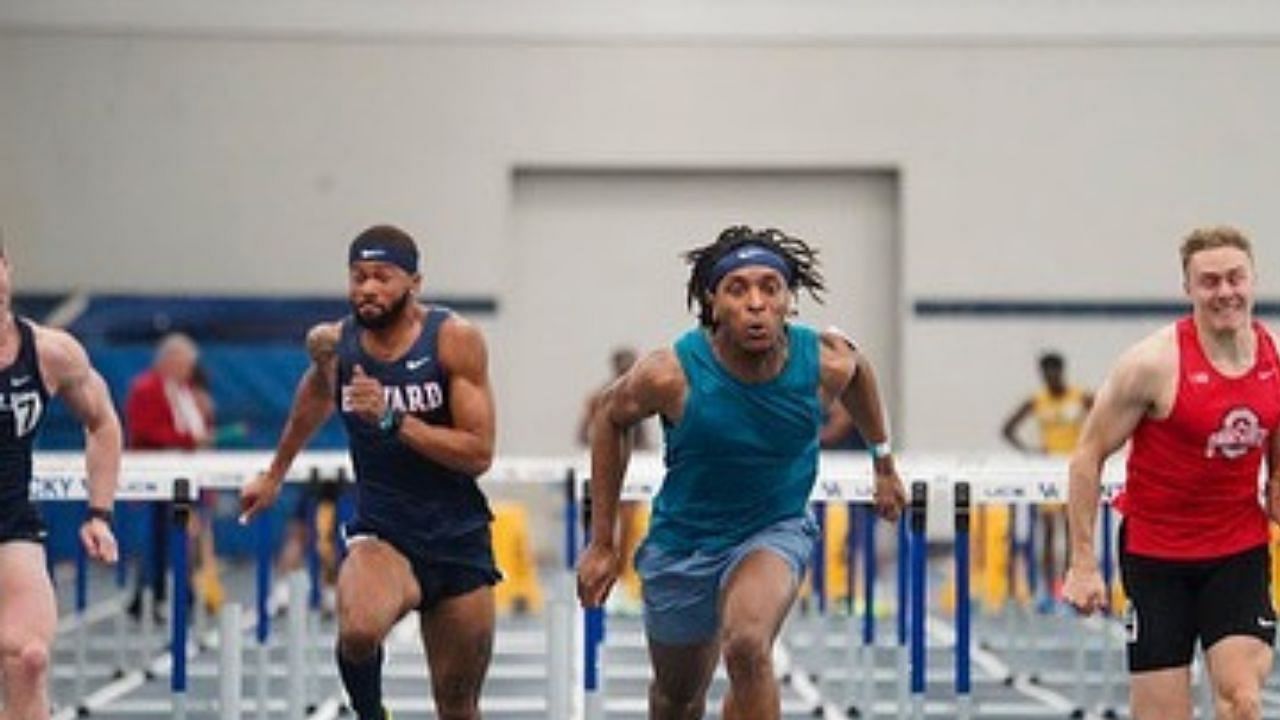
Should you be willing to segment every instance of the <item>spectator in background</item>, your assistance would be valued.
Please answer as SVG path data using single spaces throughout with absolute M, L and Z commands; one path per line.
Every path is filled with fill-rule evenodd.
M 632 501 L 622 501 L 619 507 L 621 555 L 623 565 L 619 577 L 624 592 L 614 594 L 611 599 L 610 610 L 623 613 L 636 613 L 640 610 L 641 594 L 640 580 L 634 566 L 634 553 L 647 530 L 648 514 L 644 503 Z M 589 429 L 592 417 L 605 390 L 632 367 L 637 360 L 637 353 L 633 348 L 621 346 L 614 349 L 610 357 L 612 376 L 608 382 L 592 391 L 585 400 L 578 428 L 578 443 L 585 447 L 590 447 Z M 632 450 L 644 452 L 654 449 L 649 437 L 646 424 L 642 422 L 631 427 L 629 436 Z
M 125 421 L 127 432 L 127 447 L 132 450 L 194 450 L 209 446 L 213 439 L 213 405 L 211 397 L 202 383 L 198 368 L 198 349 L 192 338 L 180 333 L 172 333 L 162 338 L 157 347 L 152 366 L 133 379 L 126 398 Z M 137 587 L 128 611 L 136 618 L 141 617 L 144 587 L 149 584 L 155 603 L 157 619 L 166 596 L 165 575 L 167 567 L 169 503 L 155 503 L 150 524 L 152 552 L 147 573 L 140 565 Z M 209 555 L 213 555 L 210 541 Z
M 637 361 L 637 353 L 633 348 L 621 346 L 614 349 L 610 357 L 612 376 L 609 381 L 589 394 L 585 401 L 578 428 L 578 443 L 586 448 L 590 446 L 589 429 L 592 416 L 603 392 L 609 385 L 628 371 Z M 653 448 L 648 436 L 647 425 L 638 424 L 630 431 L 633 450 L 647 451 Z
M 1075 450 L 1084 422 L 1093 401 L 1092 395 L 1086 390 L 1066 383 L 1064 356 L 1054 351 L 1047 351 L 1041 355 L 1038 362 L 1043 386 L 1015 409 L 1003 425 L 1002 434 L 1006 441 L 1020 452 L 1066 457 Z M 1039 506 L 1043 536 L 1041 562 L 1045 579 L 1057 580 L 1060 576 L 1057 568 L 1065 566 L 1069 548 L 1065 538 L 1065 503 L 1046 503 Z M 1035 444 L 1027 444 L 1020 435 L 1021 426 L 1030 418 L 1035 419 L 1038 432 Z M 1060 553 L 1056 547 L 1059 527 L 1063 528 L 1063 547 Z M 1055 597 L 1060 596 L 1060 585 L 1051 589 Z

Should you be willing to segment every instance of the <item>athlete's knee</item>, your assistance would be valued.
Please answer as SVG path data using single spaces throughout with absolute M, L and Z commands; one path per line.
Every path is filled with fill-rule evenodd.
M 769 637 L 762 633 L 750 630 L 726 630 L 723 640 L 723 653 L 727 672 L 731 680 L 742 681 L 749 681 L 772 676 L 771 641 Z
M 438 716 L 443 720 L 472 720 L 480 717 L 479 712 L 480 680 L 465 673 L 449 673 L 436 678 L 433 683 L 433 692 Z
M 13 643 L 5 654 L 4 674 L 30 681 L 38 680 L 44 677 L 48 670 L 50 661 L 50 655 L 48 643 L 34 638 Z
M 1218 716 L 1226 720 L 1258 720 L 1262 717 L 1261 710 L 1260 689 L 1256 683 L 1251 681 L 1229 682 L 1220 684 L 1216 692 L 1216 701 L 1218 708 Z
M 702 717 L 705 704 L 705 691 L 686 684 L 677 687 L 655 681 L 650 682 L 649 699 L 653 717 L 662 720 L 695 720 Z
M 345 659 L 355 662 L 360 662 L 373 656 L 381 645 L 384 633 L 380 627 L 364 618 L 344 616 L 339 628 L 338 637 L 339 651 Z

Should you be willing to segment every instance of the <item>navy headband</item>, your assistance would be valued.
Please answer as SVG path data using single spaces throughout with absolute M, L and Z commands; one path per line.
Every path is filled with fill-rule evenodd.
M 774 269 L 782 275 L 789 288 L 792 282 L 792 271 L 788 262 L 778 253 L 772 249 L 758 244 L 746 244 L 733 250 L 715 262 L 710 271 L 708 278 L 707 289 L 714 292 L 720 281 L 729 273 L 746 266 L 761 266 Z
M 361 238 L 351 244 L 349 252 L 349 266 L 359 262 L 385 262 L 395 265 L 412 275 L 418 272 L 418 254 L 415 248 L 409 247 L 399 247 L 380 242 L 376 239 Z

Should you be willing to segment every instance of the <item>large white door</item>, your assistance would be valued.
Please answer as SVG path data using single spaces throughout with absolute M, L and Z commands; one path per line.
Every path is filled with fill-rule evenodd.
M 854 336 L 876 362 L 892 408 L 897 399 L 898 257 L 896 238 L 897 180 L 891 173 L 754 171 L 693 172 L 529 170 L 514 174 L 512 225 L 497 324 L 491 340 L 493 373 L 497 383 L 501 449 L 509 453 L 558 453 L 573 450 L 576 425 L 585 395 L 608 379 L 608 357 L 613 347 L 627 344 L 644 350 L 669 344 L 697 320 L 685 307 L 685 288 L 690 272 L 680 253 L 711 241 L 726 225 L 774 226 L 818 246 L 829 290 L 824 306 L 802 296 L 799 319 L 817 326 L 838 325 Z

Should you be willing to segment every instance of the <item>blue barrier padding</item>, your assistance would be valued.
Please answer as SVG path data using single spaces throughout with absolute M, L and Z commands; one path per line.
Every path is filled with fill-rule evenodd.
M 279 345 L 201 343 L 200 364 L 209 378 L 209 389 L 217 409 L 217 426 L 220 431 L 218 447 L 272 449 L 287 418 L 298 381 L 309 362 L 300 337 L 296 343 Z M 134 378 L 150 366 L 154 355 L 154 345 L 109 345 L 86 342 L 86 348 L 94 366 L 107 382 L 115 406 L 126 424 L 124 412 L 129 387 Z M 56 450 L 83 449 L 83 427 L 60 401 L 50 403 L 38 442 L 38 448 Z M 308 447 L 316 448 L 342 448 L 347 441 L 336 413 L 317 432 Z
M 332 295 L 313 296 L 191 295 L 141 295 L 102 293 L 91 296 L 87 308 L 76 317 L 69 329 L 78 336 L 91 341 L 153 343 L 167 332 L 180 330 L 202 341 L 224 341 L 248 343 L 291 342 L 301 344 L 306 332 L 317 322 L 334 320 L 349 314 L 350 307 L 340 284 Z M 497 299 L 491 296 L 424 297 L 423 302 L 446 305 L 467 316 L 493 315 L 498 309 Z

